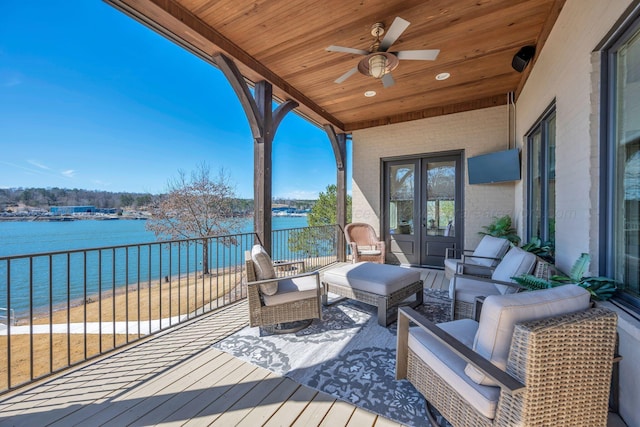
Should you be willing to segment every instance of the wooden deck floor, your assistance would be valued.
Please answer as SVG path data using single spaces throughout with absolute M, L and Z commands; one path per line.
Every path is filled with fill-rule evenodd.
M 0 426 L 66 426 L 75 425 L 98 426 L 150 425 L 289 426 L 400 426 L 396 423 L 250 364 L 245 363 L 227 354 L 211 348 L 212 344 L 247 325 L 247 303 L 243 301 L 200 318 L 102 359 L 95 361 L 26 389 L 11 393 L 0 400 Z M 424 270 L 425 288 L 442 288 L 444 284 L 443 273 Z

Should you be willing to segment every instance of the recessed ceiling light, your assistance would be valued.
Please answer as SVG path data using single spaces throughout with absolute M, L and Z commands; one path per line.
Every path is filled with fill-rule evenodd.
M 368 92 L 367 90 L 364 94 L 365 97 L 373 97 L 377 95 L 376 91 L 370 90 Z
M 450 73 L 446 72 L 442 72 L 444 73 L 437 74 L 435 77 L 436 80 L 440 80 L 439 81 L 448 79 L 450 77 Z

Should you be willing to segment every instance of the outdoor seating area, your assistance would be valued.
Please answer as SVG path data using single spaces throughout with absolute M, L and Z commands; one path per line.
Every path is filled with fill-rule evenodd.
M 453 426 L 486 425 L 539 425 L 583 425 L 584 417 L 576 418 L 575 414 L 589 413 L 589 425 L 605 425 L 615 339 L 616 315 L 606 310 L 589 308 L 589 293 L 574 285 L 548 290 L 486 297 L 479 323 L 469 319 L 451 321 L 448 281 L 441 270 L 374 265 L 408 270 L 407 280 L 419 279 L 424 302 L 398 308 L 397 323 L 381 324 L 377 305 L 351 297 L 321 308 L 321 313 L 304 329 L 287 333 L 250 325 L 250 299 L 242 300 L 123 350 L 6 396 L 0 403 L 0 425 L 24 424 L 35 425 L 102 424 L 111 425 L 173 423 L 188 425 L 314 425 L 427 426 L 436 421 L 428 408 L 432 406 Z M 307 276 L 327 284 L 334 270 L 347 272 L 361 264 L 337 263 Z M 559 409 L 546 407 L 550 395 L 569 406 Z M 549 371 L 548 360 L 554 360 L 554 369 Z M 74 391 L 83 388 L 82 396 Z
M 222 341 L 219 348 L 254 364 L 344 397 L 354 393 L 365 408 L 407 425 L 445 425 L 461 426 L 526 425 L 606 425 L 616 340 L 617 317 L 612 311 L 592 307 L 589 293 L 582 287 L 570 285 L 527 293 L 511 278 L 535 272 L 542 261 L 533 254 L 517 247 L 510 247 L 507 240 L 490 237 L 484 243 L 501 252 L 494 267 L 457 260 L 450 280 L 444 271 L 437 272 L 438 291 L 425 283 L 421 269 L 369 262 L 345 263 L 330 266 L 321 272 L 323 314 L 284 342 L 271 333 L 245 331 Z M 414 417 L 409 420 L 368 405 L 361 376 L 374 376 L 385 388 L 382 400 L 392 407 L 397 404 L 387 395 L 407 393 L 405 389 L 398 391 L 387 377 L 392 367 L 397 380 L 406 379 L 425 401 L 426 406 L 418 405 Z M 482 275 L 469 274 L 468 265 L 485 268 Z M 325 345 L 346 346 L 347 350 L 333 354 Z M 360 335 L 369 336 L 368 347 L 362 347 Z M 373 327 L 371 318 L 377 320 L 376 332 L 361 332 Z M 348 391 L 335 383 L 345 381 L 351 385 Z M 314 349 L 313 345 L 325 339 L 332 341 Z M 389 366 L 389 355 L 395 359 L 395 366 Z M 271 354 L 267 361 L 263 356 L 268 348 Z M 377 359 L 371 365 L 361 359 Z M 377 366 L 383 366 L 382 373 L 376 373 Z

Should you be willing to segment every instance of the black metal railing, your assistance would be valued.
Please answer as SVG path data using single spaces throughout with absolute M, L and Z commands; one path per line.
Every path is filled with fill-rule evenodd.
M 23 255 L 0 257 L 0 361 L 0 394 L 72 366 L 246 297 L 246 289 L 243 285 L 244 254 L 258 240 L 254 232 L 231 235 Z M 337 226 L 328 226 L 278 230 L 273 232 L 272 259 L 305 262 L 307 269 L 317 269 L 336 261 L 336 238 L 343 238 Z

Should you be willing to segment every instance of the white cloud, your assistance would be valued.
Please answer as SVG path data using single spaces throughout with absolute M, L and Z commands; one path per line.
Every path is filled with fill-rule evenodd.
M 41 174 L 45 173 L 42 170 L 36 169 L 31 168 L 17 164 L 9 163 L 11 162 L 0 161 L 0 164 L 3 164 L 8 166 L 26 171 L 29 173 L 36 174 Z
M 68 178 L 72 178 L 75 176 L 76 172 L 75 170 L 70 169 L 61 172 L 62 175 Z
M 50 170 L 50 168 L 42 163 L 36 160 L 30 160 L 32 159 L 26 161 L 28 163 L 41 169 L 48 170 Z

